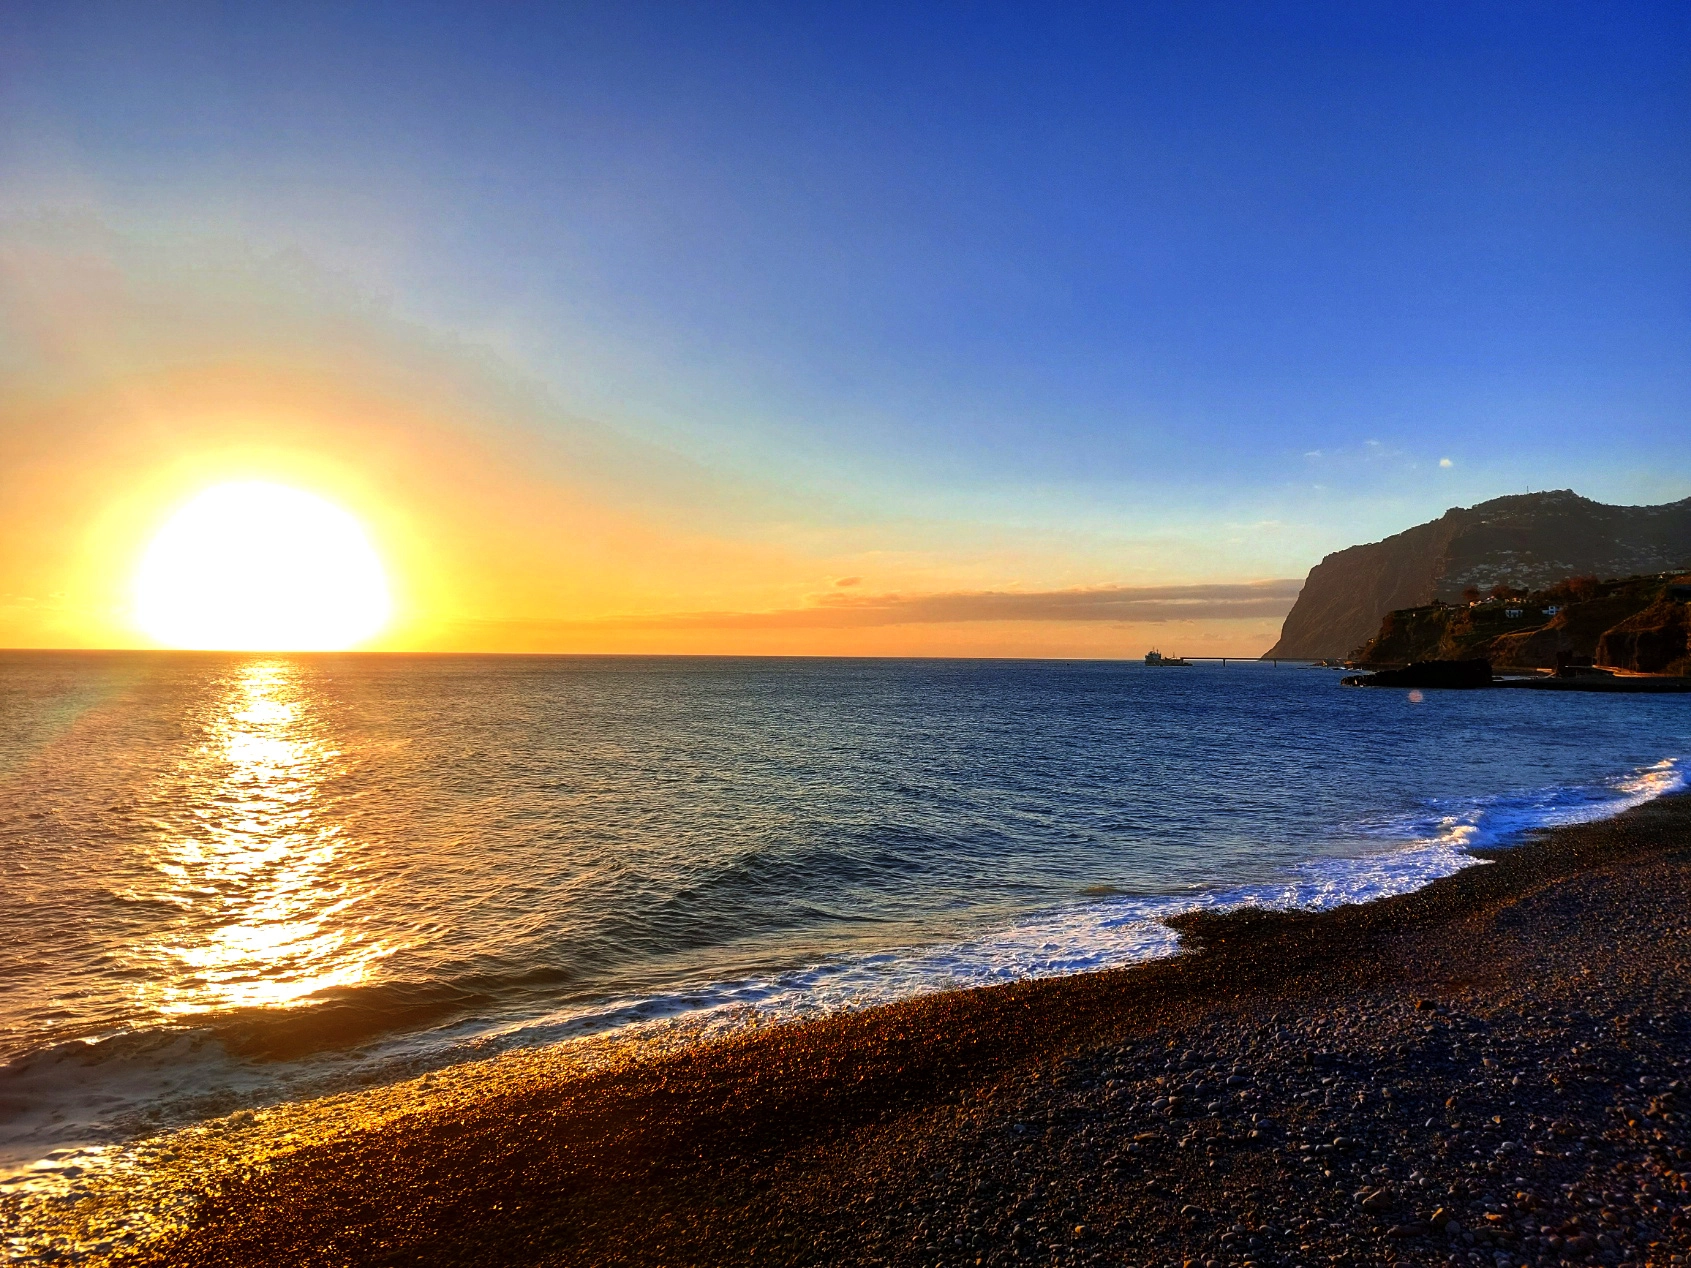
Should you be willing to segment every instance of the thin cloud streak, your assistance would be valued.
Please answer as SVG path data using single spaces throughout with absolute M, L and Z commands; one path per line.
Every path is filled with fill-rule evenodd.
M 827 594 L 805 607 L 757 612 L 715 611 L 613 617 L 569 624 L 572 629 L 670 630 L 833 629 L 902 625 L 1008 621 L 1156 623 L 1160 622 L 1284 617 L 1302 586 L 1302 579 L 1286 578 L 1259 582 L 1132 587 L 1113 586 L 1030 592 L 996 591 L 903 595 Z

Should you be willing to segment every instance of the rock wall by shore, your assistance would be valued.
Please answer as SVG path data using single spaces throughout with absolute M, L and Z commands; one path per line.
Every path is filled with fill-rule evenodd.
M 1597 642 L 1596 663 L 1648 673 L 1691 674 L 1691 605 L 1664 595 L 1656 603 L 1605 632 Z
M 1454 661 L 1482 658 L 1501 669 L 1550 668 L 1569 663 L 1594 664 L 1650 673 L 1684 673 L 1691 660 L 1691 610 L 1669 577 L 1643 576 L 1600 582 L 1583 578 L 1526 595 L 1492 599 L 1474 605 L 1434 603 L 1386 613 L 1376 634 L 1352 654 L 1360 666 L 1393 666 L 1418 661 Z

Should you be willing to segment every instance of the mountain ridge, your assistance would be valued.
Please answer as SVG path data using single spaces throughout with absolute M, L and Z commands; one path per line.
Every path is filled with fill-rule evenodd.
M 1541 590 L 1573 576 L 1615 577 L 1683 569 L 1691 564 L 1691 498 L 1661 505 L 1617 506 L 1595 502 L 1567 489 L 1498 497 L 1468 508 L 1452 507 L 1442 516 L 1383 539 L 1333 552 L 1312 568 L 1275 645 L 1263 657 L 1318 659 L 1346 656 L 1374 636 L 1387 612 L 1458 600 L 1467 586 L 1486 590 L 1499 584 L 1522 590 Z

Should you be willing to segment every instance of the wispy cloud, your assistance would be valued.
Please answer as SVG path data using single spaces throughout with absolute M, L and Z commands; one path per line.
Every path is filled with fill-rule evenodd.
M 1155 586 L 1110 586 L 1042 591 L 981 591 L 913 595 L 827 594 L 802 607 L 764 611 L 710 611 L 613 617 L 582 624 L 601 629 L 822 629 L 973 622 L 1111 622 L 1130 623 L 1284 617 L 1302 586 L 1302 579 L 1288 578 L 1257 582 Z
M 1413 455 L 1406 449 L 1385 443 L 1377 439 L 1368 439 L 1359 444 L 1327 448 L 1319 448 L 1303 452 L 1304 459 L 1317 463 L 1352 465 L 1413 461 Z

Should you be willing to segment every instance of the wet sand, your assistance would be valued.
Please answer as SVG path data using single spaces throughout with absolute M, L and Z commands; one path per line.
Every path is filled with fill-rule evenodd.
M 523 1079 L 293 1153 L 275 1166 L 221 1179 L 187 1231 L 125 1261 L 152 1265 L 1105 1264 L 1676 1263 L 1691 1261 L 1691 1132 L 1691 860 L 1691 796 L 1667 797 L 1604 823 L 1561 829 L 1410 895 L 1320 915 L 1238 914 L 1183 922 L 1193 953 L 1135 969 L 946 995 L 722 1041 L 568 1080 Z

